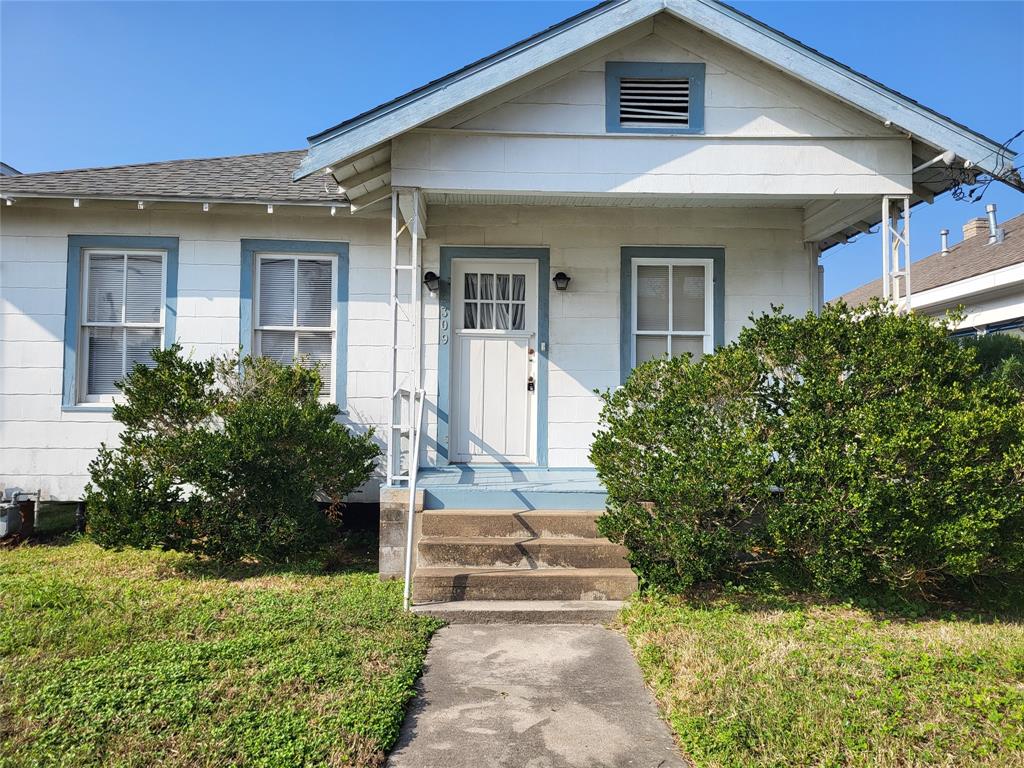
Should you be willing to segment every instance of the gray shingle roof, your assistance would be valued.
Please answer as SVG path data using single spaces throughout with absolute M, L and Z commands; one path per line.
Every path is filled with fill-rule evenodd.
M 341 203 L 345 198 L 334 185 L 325 187 L 325 178 L 314 176 L 293 183 L 291 175 L 304 155 L 304 150 L 288 151 L 202 159 L 178 160 L 143 164 L 26 174 L 0 178 L 0 192 L 11 197 L 49 196 L 95 198 L 195 199 L 309 203 Z
M 1024 262 L 1024 213 L 1000 225 L 1006 235 L 1003 242 L 989 245 L 987 230 L 951 247 L 948 253 L 944 255 L 940 251 L 920 260 L 911 262 L 911 283 L 913 294 Z M 882 297 L 882 280 L 878 279 L 843 294 L 840 298 L 851 306 L 857 306 L 866 302 L 872 297 Z

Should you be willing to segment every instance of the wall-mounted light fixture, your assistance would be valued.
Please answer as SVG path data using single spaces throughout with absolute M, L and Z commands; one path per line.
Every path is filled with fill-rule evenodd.
M 571 278 L 563 272 L 560 271 L 552 278 L 557 291 L 566 291 Z
M 423 283 L 431 294 L 437 293 L 440 285 L 440 278 L 434 271 L 427 271 L 423 278 Z

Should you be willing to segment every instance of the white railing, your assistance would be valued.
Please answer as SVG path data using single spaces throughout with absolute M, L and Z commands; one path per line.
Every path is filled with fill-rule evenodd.
M 425 209 L 420 189 L 394 189 L 391 196 L 391 275 L 390 288 L 391 351 L 390 360 L 391 407 L 388 429 L 386 467 L 386 482 L 389 487 L 408 487 L 408 504 L 404 577 L 403 608 L 410 608 L 416 497 L 425 392 L 422 386 L 422 322 L 421 240 L 425 233 Z M 407 231 L 411 239 L 408 263 L 400 263 L 400 239 Z M 400 288 L 403 276 L 408 276 L 408 311 L 403 303 Z M 407 346 L 400 345 L 402 323 L 409 325 L 411 339 Z M 403 437 L 408 439 L 407 447 L 403 450 Z M 407 353 L 410 359 L 403 361 L 403 353 Z M 407 457 L 403 467 L 403 453 Z

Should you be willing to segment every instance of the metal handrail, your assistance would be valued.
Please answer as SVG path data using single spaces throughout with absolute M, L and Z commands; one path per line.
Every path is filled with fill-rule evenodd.
M 410 413 L 412 417 L 410 427 L 410 462 L 408 470 L 409 499 L 408 503 L 403 595 L 403 609 L 408 611 L 410 607 L 415 510 L 416 489 L 418 474 L 420 436 L 424 406 L 425 390 L 417 389 L 411 392 Z

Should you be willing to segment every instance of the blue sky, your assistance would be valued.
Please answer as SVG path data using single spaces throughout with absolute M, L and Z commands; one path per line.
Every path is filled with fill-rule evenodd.
M 166 3 L 21 2 L 0 0 L 0 159 L 26 172 L 287 149 L 305 146 L 306 136 L 546 27 L 593 4 L 576 2 Z M 876 79 L 1002 142 L 1024 127 L 1024 2 L 785 2 L 733 0 L 734 6 Z M 959 203 L 947 196 L 930 206 L 917 206 L 912 219 L 913 255 L 919 259 L 937 249 L 939 228 L 948 227 L 958 242 L 961 223 L 984 212 L 984 202 L 997 202 L 1003 219 L 1024 211 L 1024 195 L 994 184 L 980 204 Z M 828 298 L 879 275 L 879 241 L 877 234 L 831 250 L 824 257 Z M 1024 136 L 1013 145 L 1024 152 Z

